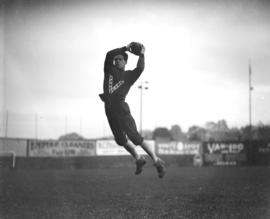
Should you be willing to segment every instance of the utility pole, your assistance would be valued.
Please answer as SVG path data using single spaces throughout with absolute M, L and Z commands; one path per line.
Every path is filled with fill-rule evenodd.
M 8 118 L 9 120 L 8 116 L 9 118 L 9 113 L 7 109 L 6 113 L 6 117 L 5 128 L 5 136 L 7 139 L 8 135 Z
M 39 138 L 38 137 L 38 115 L 39 114 L 35 113 L 35 139 Z
M 66 114 L 65 116 L 65 135 L 67 135 L 68 127 L 68 118 Z
M 254 88 L 253 89 L 252 82 L 252 72 L 251 63 L 249 60 L 249 127 L 250 141 L 252 138 L 252 92 Z
M 149 89 L 148 84 L 150 82 L 146 81 L 142 81 L 141 83 L 142 84 L 137 87 L 140 89 L 140 132 L 142 136 L 142 125 L 143 121 L 142 123 L 143 115 L 143 92 L 144 88 L 145 90 Z
M 82 124 L 83 126 L 82 121 L 82 116 L 80 116 L 80 135 L 82 135 Z

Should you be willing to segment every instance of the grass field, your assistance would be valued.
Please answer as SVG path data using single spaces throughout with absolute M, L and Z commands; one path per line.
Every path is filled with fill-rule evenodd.
M 249 218 L 253 219 L 270 218 L 270 167 L 208 167 L 198 168 L 169 166 L 165 179 L 159 179 L 153 167 L 149 165 L 140 176 L 134 176 L 134 168 L 89 169 L 67 170 L 26 170 L 20 169 L 13 171 L 1 171 L 0 183 L 0 218 L 41 219 L 46 218 L 50 219 L 57 218 L 71 219 L 94 218 L 205 218 Z

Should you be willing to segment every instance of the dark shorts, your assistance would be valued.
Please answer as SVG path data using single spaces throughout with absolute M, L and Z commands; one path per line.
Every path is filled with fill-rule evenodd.
M 138 132 L 135 121 L 131 114 L 128 106 L 126 102 L 123 107 L 117 109 L 112 107 L 108 106 L 105 105 L 105 110 L 108 121 L 113 134 L 116 142 L 119 145 L 123 146 L 127 143 L 128 139 L 130 139 L 134 145 L 141 145 L 143 141 L 143 139 L 139 132 Z

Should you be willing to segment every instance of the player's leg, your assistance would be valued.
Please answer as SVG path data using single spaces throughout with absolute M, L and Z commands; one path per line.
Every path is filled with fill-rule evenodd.
M 158 157 L 155 153 L 151 148 L 150 145 L 146 144 L 148 143 L 143 140 L 140 144 L 140 145 L 146 153 L 150 156 L 154 163 L 155 163 L 157 162 L 159 158 Z
M 137 152 L 132 144 L 132 143 L 127 140 L 126 135 L 122 127 L 121 123 L 121 119 L 119 119 L 119 116 L 118 116 L 112 112 L 111 112 L 108 110 L 106 110 L 107 120 L 108 118 L 109 125 L 114 136 L 115 140 L 118 145 L 122 146 L 133 156 L 136 161 L 139 160 L 140 160 L 141 157 Z
M 137 127 L 135 121 L 132 116 L 133 115 L 129 114 L 124 116 L 122 123 L 123 124 L 123 128 L 125 131 L 129 139 L 136 145 L 140 145 L 146 153 L 150 156 L 154 163 L 158 160 L 158 158 L 154 151 L 151 148 L 144 140 L 143 138 L 137 130 Z
M 156 155 L 156 154 L 151 148 L 144 140 L 140 145 L 144 150 L 152 159 L 154 163 L 155 168 L 156 167 L 159 177 L 159 178 L 163 178 L 165 174 L 165 162 L 160 158 Z
M 124 117 L 124 121 L 120 124 L 123 124 L 123 128 L 125 131 L 130 140 L 136 145 L 140 145 L 145 152 L 150 156 L 154 163 L 154 165 L 156 168 L 158 172 L 160 178 L 162 178 L 165 174 L 165 164 L 163 160 L 157 156 L 154 150 L 152 150 L 150 146 L 145 142 L 143 138 L 139 133 L 137 129 L 135 121 L 130 113 Z
M 146 161 L 144 157 L 139 155 L 135 149 L 135 147 L 127 140 L 125 131 L 124 131 L 122 123 L 124 120 L 121 118 L 124 116 L 116 114 L 108 109 L 109 108 L 105 108 L 106 115 L 112 132 L 115 138 L 115 140 L 118 145 L 122 146 L 135 158 L 136 162 L 136 169 L 135 174 L 137 175 L 141 173 L 144 165 L 146 164 Z
M 135 158 L 136 162 L 136 167 L 135 174 L 137 175 L 141 173 L 143 169 L 143 167 L 146 163 L 146 159 L 142 156 L 138 154 L 135 148 L 131 142 L 129 141 L 127 141 L 127 142 L 124 146 L 125 149 Z
M 128 141 L 122 146 L 136 159 L 134 160 L 139 160 L 141 157 L 137 152 L 135 148 L 130 141 Z
M 142 156 L 138 154 L 135 148 L 131 142 L 130 141 L 126 141 L 126 143 L 121 143 L 122 146 L 135 158 L 136 162 L 136 167 L 135 174 L 137 175 L 141 173 L 143 169 L 143 167 L 146 163 L 146 159 Z

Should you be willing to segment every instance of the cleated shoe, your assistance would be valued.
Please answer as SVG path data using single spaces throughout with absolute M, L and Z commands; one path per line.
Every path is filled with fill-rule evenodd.
M 136 162 L 136 169 L 135 174 L 137 175 L 141 173 L 143 169 L 143 167 L 146 163 L 146 161 L 144 157 L 139 158 Z
M 166 172 L 165 171 L 165 163 L 162 159 L 158 158 L 157 162 L 153 165 L 156 167 L 158 174 L 159 178 L 163 178 L 164 177 Z

